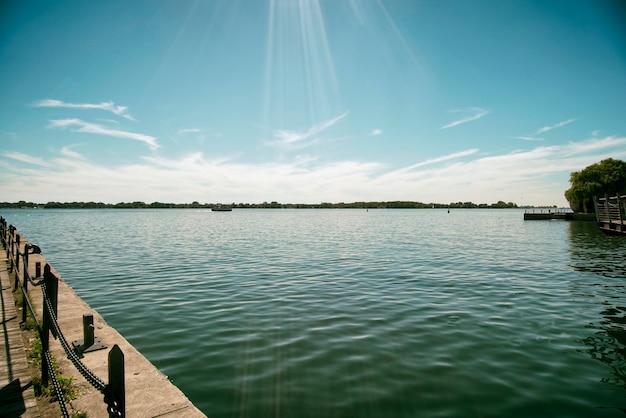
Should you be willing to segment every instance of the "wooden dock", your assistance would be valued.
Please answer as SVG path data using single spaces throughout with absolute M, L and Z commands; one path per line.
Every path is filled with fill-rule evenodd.
M 595 221 L 596 219 L 595 214 L 581 213 L 574 212 L 568 209 L 527 209 L 524 214 L 524 220 L 556 220 L 579 221 Z
M 20 321 L 14 301 L 6 259 L 3 255 L 0 259 L 0 282 L 2 290 L 0 294 L 0 332 L 5 349 L 0 349 L 0 417 L 16 417 L 31 418 L 40 416 L 32 384 L 20 327 Z
M 532 209 L 530 210 L 526 210 L 524 214 L 524 220 L 569 220 L 569 216 L 573 215 L 573 212 L 562 209 Z
M 606 196 L 604 198 L 594 199 L 594 203 L 597 223 L 601 231 L 610 235 L 622 235 L 626 236 L 626 195 L 610 197 Z

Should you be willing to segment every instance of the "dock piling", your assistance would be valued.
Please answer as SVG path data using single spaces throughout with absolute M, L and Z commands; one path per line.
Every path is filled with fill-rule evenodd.
M 90 352 L 107 348 L 107 345 L 103 343 L 99 338 L 94 336 L 94 328 L 93 315 L 89 314 L 83 314 L 83 339 L 75 340 L 72 343 L 73 346 L 76 352 L 81 355 L 84 353 Z

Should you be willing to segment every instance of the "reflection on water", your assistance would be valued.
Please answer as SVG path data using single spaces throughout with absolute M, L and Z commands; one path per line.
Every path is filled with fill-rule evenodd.
M 622 416 L 621 408 L 626 407 L 624 257 L 626 238 L 602 236 L 593 222 L 524 222 L 522 210 L 369 210 L 238 210 L 227 214 L 192 210 L 10 211 L 7 219 L 43 249 L 45 255 L 75 291 L 179 386 L 202 411 L 213 417 L 441 417 Z
M 610 371 L 610 376 L 602 378 L 603 382 L 623 389 L 626 388 L 626 306 L 626 289 L 624 281 L 626 277 L 626 265 L 625 261 L 626 247 L 626 238 L 617 236 L 608 236 L 600 232 L 598 228 L 594 222 L 570 222 L 570 250 L 572 267 L 586 274 L 592 274 L 598 278 L 594 281 L 580 281 L 585 286 L 577 286 L 576 292 L 584 292 L 586 296 L 596 299 L 599 305 L 599 313 L 600 318 L 588 327 L 597 331 L 592 335 L 582 340 L 589 347 L 587 351 L 592 358 L 602 362 L 608 366 Z
M 626 278 L 626 238 L 619 236 L 611 236 L 601 233 L 595 222 L 570 222 L 570 252 L 572 260 L 572 267 L 580 271 L 589 272 L 611 278 Z

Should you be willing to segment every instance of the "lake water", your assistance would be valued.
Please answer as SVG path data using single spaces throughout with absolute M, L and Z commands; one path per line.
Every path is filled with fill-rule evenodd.
M 45 257 L 80 295 L 163 372 L 205 413 L 212 417 L 596 417 L 623 416 L 626 407 L 626 238 L 603 236 L 593 222 L 523 221 L 523 210 L 291 210 L 235 210 L 228 212 L 192 210 L 4 210 L 0 213 L 32 242 L 40 245 Z

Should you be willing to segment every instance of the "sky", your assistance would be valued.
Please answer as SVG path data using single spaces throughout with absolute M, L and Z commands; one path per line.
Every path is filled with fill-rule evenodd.
M 0 0 L 0 201 L 64 202 L 83 201 L 106 202 L 303 203 L 404 200 L 431 203 L 473 202 L 478 203 L 512 202 L 522 205 L 568 205 L 563 194 L 568 187 L 570 173 L 607 158 L 626 160 L 626 3 L 615 0 L 259 0 L 42 1 Z

